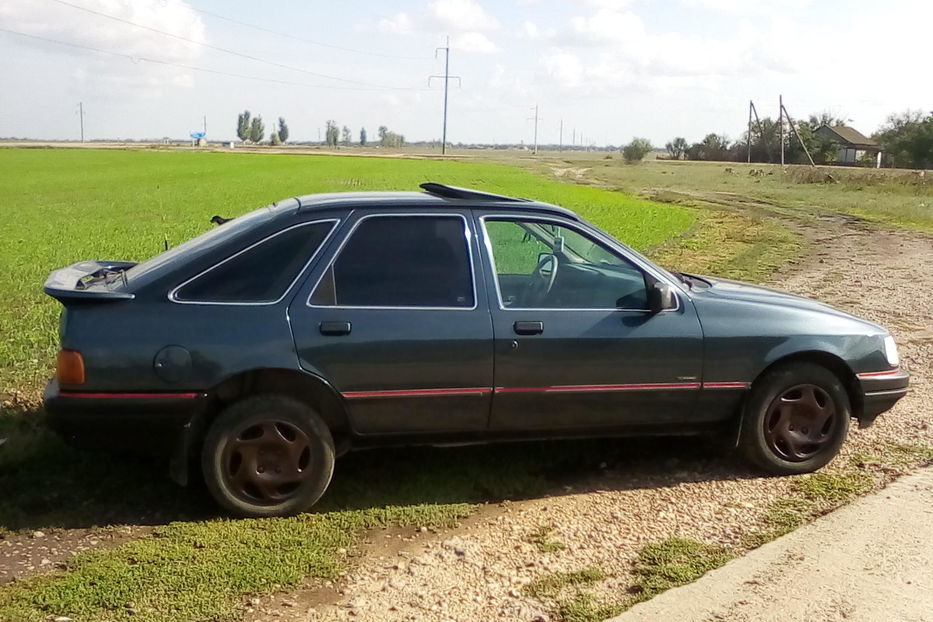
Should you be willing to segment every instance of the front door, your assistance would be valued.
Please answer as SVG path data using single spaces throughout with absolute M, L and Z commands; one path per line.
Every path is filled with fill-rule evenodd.
M 486 428 L 492 391 L 492 330 L 483 283 L 475 278 L 473 267 L 477 249 L 470 212 L 401 214 L 356 211 L 349 231 L 330 262 L 316 270 L 289 310 L 301 367 L 330 381 L 346 400 L 353 428 L 361 434 L 442 431 L 477 431 Z
M 647 308 L 647 287 L 657 277 L 578 223 L 559 219 L 485 215 L 480 221 L 490 257 L 488 275 L 495 340 L 495 387 L 490 429 L 523 430 L 597 429 L 633 425 L 661 425 L 690 420 L 701 384 L 702 331 L 690 299 L 678 292 L 676 308 L 652 314 Z

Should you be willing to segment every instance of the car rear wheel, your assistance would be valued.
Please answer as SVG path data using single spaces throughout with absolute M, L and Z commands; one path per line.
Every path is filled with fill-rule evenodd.
M 222 411 L 209 428 L 202 451 L 202 468 L 206 485 L 218 503 L 228 512 L 241 517 L 260 517 L 292 515 L 308 509 L 322 496 L 330 481 L 334 465 L 334 446 L 332 437 L 324 421 L 306 404 L 288 397 L 271 395 L 260 395 L 246 398 L 232 404 Z
M 838 452 L 847 435 L 851 410 L 847 393 L 840 379 L 830 370 L 814 363 L 791 363 L 768 371 L 753 384 L 745 409 L 739 446 L 741 452 L 754 464 L 767 472 L 780 475 L 805 473 L 817 470 L 831 461 Z

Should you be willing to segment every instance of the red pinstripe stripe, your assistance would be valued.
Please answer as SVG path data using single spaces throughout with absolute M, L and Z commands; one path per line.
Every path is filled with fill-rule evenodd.
M 584 385 L 562 385 L 543 387 L 496 387 L 495 393 L 539 392 L 579 392 L 657 390 L 669 390 L 696 389 L 700 388 L 700 383 L 645 383 L 641 384 Z
M 78 398 L 111 399 L 156 399 L 160 398 L 173 399 L 188 399 L 197 397 L 198 393 L 99 393 L 77 392 L 60 392 L 59 397 Z
M 485 395 L 493 392 L 497 394 L 508 393 L 548 393 L 634 391 L 673 390 L 687 390 L 704 388 L 717 389 L 747 389 L 750 385 L 746 382 L 718 382 L 706 383 L 693 382 L 689 383 L 660 383 L 581 385 L 558 385 L 539 387 L 534 387 L 456 388 L 362 391 L 346 392 L 342 395 L 348 399 L 383 397 L 415 397 Z
M 901 373 L 901 370 L 898 368 L 894 368 L 896 369 L 882 371 L 868 372 L 858 373 L 857 376 L 859 378 L 866 378 L 884 376 L 893 375 L 897 375 Z
M 359 398 L 382 397 L 425 397 L 436 396 L 481 395 L 488 394 L 493 390 L 489 388 L 477 387 L 475 388 L 449 388 L 402 390 L 360 391 L 343 393 L 344 397 L 350 399 Z
M 703 382 L 703 388 L 716 389 L 728 389 L 737 388 L 744 389 L 749 387 L 751 383 L 743 382 Z

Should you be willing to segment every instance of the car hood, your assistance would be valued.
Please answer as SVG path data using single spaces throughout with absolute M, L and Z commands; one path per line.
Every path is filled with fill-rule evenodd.
M 819 313 L 853 321 L 875 332 L 887 333 L 886 329 L 877 324 L 850 314 L 818 301 L 769 288 L 749 284 L 738 281 L 703 276 L 699 278 L 710 283 L 709 287 L 696 287 L 691 291 L 695 296 L 738 301 L 763 305 L 770 308 L 781 307 Z

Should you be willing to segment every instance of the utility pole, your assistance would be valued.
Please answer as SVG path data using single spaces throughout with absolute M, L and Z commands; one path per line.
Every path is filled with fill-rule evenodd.
M 559 153 L 563 152 L 562 151 L 563 122 L 561 118 L 560 122 L 559 137 Z
M 780 137 L 780 151 L 781 159 L 780 157 L 782 168 L 785 164 L 784 141 L 783 106 L 783 102 L 782 95 L 779 95 L 779 115 Z
M 206 137 L 207 131 L 207 126 L 206 115 L 204 115 L 203 118 L 203 131 Z
M 811 167 L 816 167 L 815 163 L 806 145 L 801 137 L 796 125 L 783 105 L 781 102 L 781 113 L 786 118 L 789 125 L 808 158 Z
M 538 105 L 536 104 L 533 108 L 534 112 L 534 116 L 529 118 L 528 120 L 534 120 L 534 139 L 533 154 L 536 155 L 537 153 L 538 139 L 537 140 L 538 128 L 538 123 L 539 119 L 538 112 Z
M 79 108 L 80 130 L 80 139 L 82 143 L 85 141 L 84 134 L 84 117 L 83 102 L 79 102 Z
M 752 112 L 754 105 L 752 99 L 749 102 L 748 126 L 747 129 L 747 163 L 751 163 L 751 147 L 752 125 Z
M 575 148 L 576 146 L 576 130 L 574 127 L 572 130 L 572 147 Z
M 448 106 L 448 88 L 450 79 L 456 79 L 460 86 L 460 76 L 449 76 L 449 55 L 450 49 L 449 40 L 449 36 L 446 37 L 446 46 L 435 48 L 435 59 L 440 50 L 444 50 L 445 54 L 445 72 L 443 76 L 435 75 L 429 76 L 428 83 L 430 87 L 431 79 L 444 79 L 444 97 L 443 118 L 442 141 L 442 155 L 446 155 L 446 146 Z

